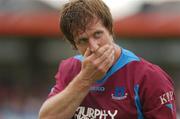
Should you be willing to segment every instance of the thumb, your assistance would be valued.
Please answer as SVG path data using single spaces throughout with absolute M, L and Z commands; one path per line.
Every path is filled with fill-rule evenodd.
M 87 48 L 84 54 L 84 56 L 85 58 L 89 56 L 90 56 L 91 52 L 89 48 Z

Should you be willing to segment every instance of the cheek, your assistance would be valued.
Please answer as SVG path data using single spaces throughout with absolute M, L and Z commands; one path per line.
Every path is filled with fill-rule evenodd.
M 103 45 L 107 44 L 111 44 L 113 41 L 112 37 L 106 36 L 105 35 L 101 41 L 102 46 Z
M 87 47 L 77 47 L 77 49 L 80 54 L 84 55 L 85 51 L 86 51 Z

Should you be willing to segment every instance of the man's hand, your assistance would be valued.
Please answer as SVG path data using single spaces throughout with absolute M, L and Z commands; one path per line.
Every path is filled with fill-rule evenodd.
M 115 51 L 113 46 L 111 45 L 105 45 L 101 47 L 96 50 L 95 52 L 91 53 L 90 49 L 88 47 L 84 55 L 85 59 L 82 63 L 82 68 L 80 74 L 85 78 L 82 78 L 88 80 L 93 83 L 94 82 L 97 80 L 102 78 L 106 73 L 112 65 L 114 61 L 114 57 Z

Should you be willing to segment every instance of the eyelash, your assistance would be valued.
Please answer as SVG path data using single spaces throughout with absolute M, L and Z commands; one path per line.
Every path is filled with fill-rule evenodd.
M 79 44 L 83 44 L 87 43 L 87 40 L 89 39 L 84 39 L 86 38 L 80 40 L 76 43 Z
M 96 32 L 94 35 L 95 38 L 99 38 L 101 36 L 102 32 Z
M 84 38 L 81 39 L 76 42 L 77 45 L 78 43 L 78 45 L 87 43 L 88 39 Z M 97 39 L 101 37 L 102 32 L 98 31 L 100 32 L 95 32 L 94 34 L 94 38 Z

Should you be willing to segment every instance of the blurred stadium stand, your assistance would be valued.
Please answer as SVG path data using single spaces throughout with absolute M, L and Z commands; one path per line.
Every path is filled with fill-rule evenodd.
M 56 9 L 42 0 L 0 0 L 0 98 L 0 119 L 36 119 L 40 106 L 45 99 L 48 93 L 53 85 L 54 81 L 53 81 L 59 62 L 67 57 L 75 55 L 77 52 L 72 50 L 70 45 L 63 40 L 62 34 L 59 30 L 58 21 L 59 23 L 59 10 Z M 121 17 L 116 15 L 114 25 L 115 25 L 114 29 L 116 37 L 116 42 L 121 46 L 136 52 L 137 55 L 141 56 L 150 61 L 159 65 L 168 72 L 173 79 L 175 83 L 177 98 L 177 109 L 180 113 L 180 81 L 177 79 L 180 79 L 180 6 L 180 1 L 175 1 L 159 2 L 157 3 L 147 0 L 140 3 L 136 12 L 125 17 Z M 63 4 L 62 2 L 59 6 Z

